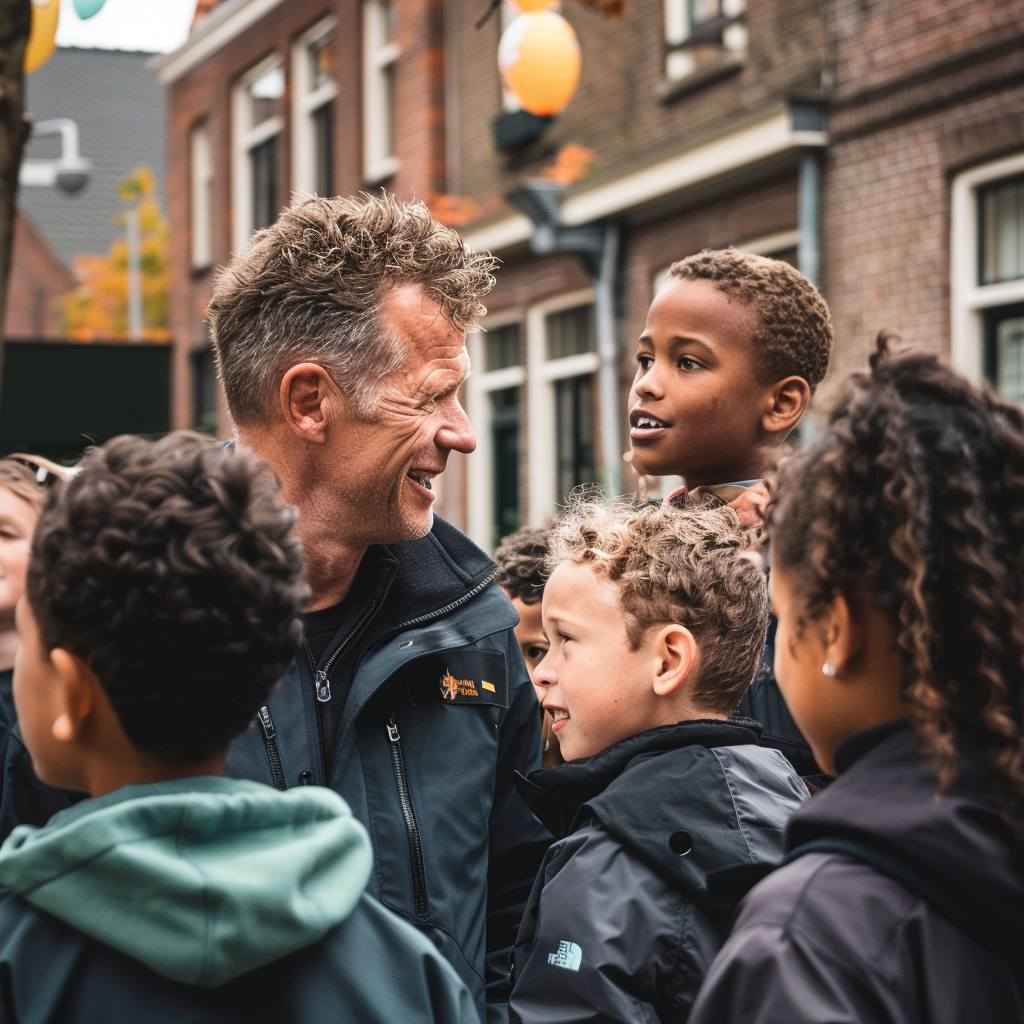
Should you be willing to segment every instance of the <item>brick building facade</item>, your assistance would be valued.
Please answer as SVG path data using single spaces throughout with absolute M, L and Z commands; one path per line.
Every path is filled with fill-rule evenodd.
M 480 0 L 224 0 L 199 24 L 184 49 L 164 60 L 160 74 L 168 88 L 168 193 L 175 247 L 176 422 L 181 426 L 209 415 L 213 392 L 203 316 L 212 271 L 299 188 L 345 193 L 383 185 L 404 198 L 416 195 L 446 211 L 472 247 L 494 251 L 502 260 L 485 327 L 469 341 L 474 370 L 464 396 L 480 445 L 470 457 L 453 456 L 440 487 L 438 509 L 487 548 L 518 523 L 544 521 L 572 486 L 592 480 L 633 485 L 621 459 L 633 349 L 654 291 L 670 263 L 702 248 L 729 245 L 790 260 L 819 282 L 833 310 L 838 336 L 833 376 L 858 364 L 880 327 L 947 352 L 976 380 L 988 375 L 1008 395 L 1024 399 L 1024 53 L 1020 4 L 986 0 L 953 5 L 921 0 L 630 0 L 618 21 L 567 1 L 561 11 L 576 29 L 584 60 L 579 91 L 564 112 L 548 123 L 521 113 L 501 86 L 494 59 L 508 8 L 479 23 L 488 6 Z M 585 172 L 561 186 L 555 173 L 574 149 Z

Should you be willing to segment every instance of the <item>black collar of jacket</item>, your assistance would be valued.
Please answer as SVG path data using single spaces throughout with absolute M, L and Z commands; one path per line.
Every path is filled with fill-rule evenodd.
M 737 822 L 736 811 L 716 758 L 706 756 L 712 748 L 757 744 L 762 727 L 752 720 L 733 716 L 730 720 L 696 720 L 655 728 L 622 741 L 592 757 L 570 762 L 515 778 L 517 790 L 539 820 L 560 840 L 589 821 L 595 821 L 644 860 L 651 868 L 699 900 L 706 891 L 707 874 L 714 869 L 751 860 Z M 692 851 L 681 856 L 678 843 L 671 842 L 678 832 L 692 841 Z
M 497 570 L 494 562 L 464 534 L 436 515 L 430 533 L 417 540 L 369 547 L 360 566 L 375 564 L 388 580 L 381 605 L 372 618 L 372 636 L 371 643 L 386 635 L 441 616 L 490 584 Z M 361 603 L 365 606 L 370 604 L 374 594 L 368 592 Z

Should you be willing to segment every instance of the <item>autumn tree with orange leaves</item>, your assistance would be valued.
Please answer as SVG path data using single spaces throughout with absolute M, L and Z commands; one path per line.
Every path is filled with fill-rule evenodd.
M 80 255 L 73 260 L 73 269 L 79 284 L 73 291 L 59 299 L 62 334 L 68 341 L 129 341 L 128 301 L 129 289 L 128 247 L 126 237 L 121 237 L 112 244 L 107 255 Z M 154 177 L 149 168 L 139 167 L 118 184 L 118 193 L 125 202 L 137 206 L 139 219 L 140 252 L 139 259 L 142 291 L 143 325 L 142 341 L 150 342 L 169 341 L 169 280 L 167 262 L 169 228 L 158 202 Z M 123 225 L 127 216 L 123 214 L 119 219 Z

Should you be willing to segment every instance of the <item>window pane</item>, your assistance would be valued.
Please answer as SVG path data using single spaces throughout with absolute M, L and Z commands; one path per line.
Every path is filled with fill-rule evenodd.
M 484 334 L 485 358 L 485 370 L 490 371 L 519 365 L 521 361 L 520 348 L 520 324 L 510 324 L 490 331 Z
M 217 391 L 214 353 L 212 349 L 200 349 L 191 354 L 193 384 L 193 426 L 197 429 L 215 436 L 217 431 Z
M 313 91 L 333 80 L 335 71 L 334 50 L 334 33 L 322 37 L 309 45 L 307 49 L 309 64 L 309 88 Z
M 595 459 L 595 429 L 593 377 L 589 375 L 555 381 L 557 468 L 557 495 L 561 502 L 577 485 L 597 482 Z
M 253 148 L 250 153 L 252 180 L 253 216 L 252 225 L 254 231 L 271 225 L 277 216 L 277 183 L 276 179 L 277 165 L 277 138 L 274 136 Z
M 491 393 L 492 416 L 494 536 L 495 546 L 505 536 L 519 527 L 519 388 L 511 388 Z
M 278 102 L 284 94 L 285 83 L 284 72 L 280 67 L 269 69 L 249 86 L 249 91 L 252 108 L 252 116 L 251 125 L 254 127 L 276 115 L 278 111 Z
M 689 0 L 689 18 L 691 30 L 718 17 L 720 13 L 720 0 Z
M 381 139 L 385 149 L 384 156 L 389 157 L 394 155 L 396 150 L 394 127 L 394 84 L 395 64 L 390 64 L 380 70 L 382 100 L 379 115 L 381 119 Z
M 334 194 L 333 179 L 333 102 L 329 102 L 317 108 L 312 114 L 314 174 L 313 191 L 320 196 L 330 196 Z
M 1000 396 L 1009 401 L 1024 403 L 1024 316 L 1001 321 L 998 325 L 996 334 L 997 356 L 997 378 L 996 387 Z
M 593 306 L 587 305 L 547 316 L 546 322 L 548 358 L 555 359 L 595 351 Z
M 982 240 L 981 283 L 987 284 L 1024 278 L 1024 175 L 985 186 L 979 190 L 979 202 Z

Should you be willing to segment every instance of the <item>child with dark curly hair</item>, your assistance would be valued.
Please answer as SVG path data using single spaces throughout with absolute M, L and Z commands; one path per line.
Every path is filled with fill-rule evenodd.
M 781 854 L 782 825 L 808 792 L 780 751 L 758 746 L 759 727 L 753 721 L 730 717 L 763 648 L 769 606 L 761 561 L 731 509 L 678 510 L 667 505 L 589 504 L 584 498 L 559 519 L 552 533 L 541 615 L 551 648 L 534 671 L 567 763 L 522 778 L 518 791 L 554 837 L 531 894 L 514 949 L 514 984 L 509 1006 L 511 1024 L 548 1024 L 555 1021 L 683 1021 L 720 941 L 716 913 L 709 899 L 710 874 L 775 861 Z
M 546 576 L 545 563 L 548 556 L 548 543 L 549 529 L 523 527 L 504 538 L 494 555 L 497 571 L 496 582 L 509 599 L 520 618 L 515 633 L 532 681 L 536 669 L 549 646 L 543 627 L 541 615 L 541 604 Z M 549 767 L 563 762 L 552 726 L 551 716 L 541 708 L 542 728 L 542 767 Z M 539 702 L 543 700 L 544 689 L 534 682 Z
M 14 667 L 13 692 L 24 740 L 39 778 L 50 785 L 88 793 L 91 798 L 58 813 L 42 828 L 19 825 L 0 851 L 0 1000 L 4 1021 L 202 1021 L 310 1022 L 332 1017 L 368 1021 L 476 1021 L 468 991 L 427 939 L 363 893 L 373 863 L 368 837 L 338 794 L 312 786 L 280 792 L 266 785 L 223 777 L 228 747 L 250 724 L 285 670 L 301 636 L 300 613 L 308 594 L 292 512 L 277 503 L 277 486 L 265 464 L 250 452 L 222 450 L 210 440 L 179 432 L 156 442 L 123 436 L 87 453 L 76 476 L 58 486 L 40 515 L 31 550 L 26 593 L 15 614 L 21 641 Z
M 636 351 L 637 369 L 629 400 L 632 467 L 641 475 L 680 475 L 686 484 L 666 500 L 680 505 L 733 503 L 745 523 L 757 523 L 759 483 L 773 465 L 786 438 L 799 422 L 828 367 L 834 335 L 827 305 L 809 280 L 786 262 L 727 249 L 707 250 L 675 263 L 655 297 Z M 820 771 L 778 693 L 771 670 L 774 629 L 769 629 L 765 655 L 740 710 L 765 726 L 764 742 L 781 749 L 804 777 L 816 777 Z
M 821 767 L 839 773 L 836 782 L 797 811 L 787 824 L 785 864 L 749 893 L 690 1020 L 706 1024 L 816 1024 L 823 1021 L 899 1024 L 1024 1021 L 1024 442 L 1024 410 L 972 385 L 929 353 L 890 354 L 882 337 L 869 372 L 853 376 L 817 444 L 783 464 L 768 515 L 778 682 Z

